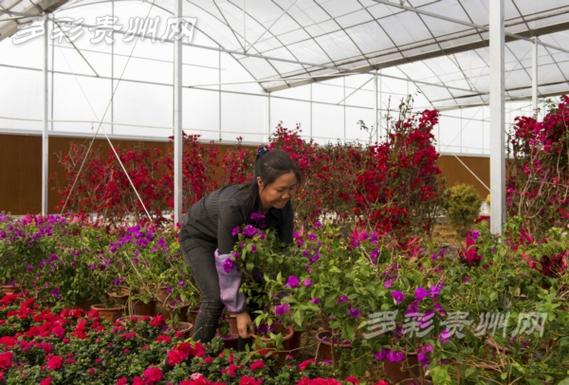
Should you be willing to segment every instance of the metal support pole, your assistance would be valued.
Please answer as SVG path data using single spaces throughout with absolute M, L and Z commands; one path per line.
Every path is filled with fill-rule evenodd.
M 267 112 L 268 120 L 268 140 L 270 140 L 271 134 L 271 124 L 272 126 L 271 119 L 271 94 L 272 93 L 268 92 L 267 101 L 267 108 L 268 108 Z
M 51 39 L 51 87 L 50 92 L 51 96 L 50 107 L 50 131 L 52 131 L 53 133 L 54 127 L 54 88 L 55 88 L 54 84 L 55 62 L 55 54 L 54 56 L 55 49 L 55 45 L 53 39 Z M 53 19 L 51 23 L 52 29 L 54 25 Z
M 222 69 L 221 71 L 222 65 L 222 58 L 221 51 L 218 51 L 218 79 L 219 83 L 218 88 L 218 124 L 219 122 L 218 131 L 218 136 L 219 142 L 222 142 L 222 108 L 221 110 L 222 102 Z
M 111 130 L 111 134 L 114 134 L 114 67 L 115 45 L 114 41 L 115 37 L 115 31 L 113 27 L 111 34 L 112 38 L 111 51 L 111 101 L 110 110 Z M 114 23 L 115 16 L 115 2 L 116 1 L 112 0 L 111 4 L 112 8 L 112 19 Z
M 504 59 L 505 33 L 503 20 L 504 14 L 504 0 L 496 0 L 489 3 L 490 39 L 490 107 L 490 153 L 491 209 L 491 233 L 500 235 L 505 219 L 505 150 L 504 109 L 505 73 Z
M 174 41 L 174 123 L 174 214 L 174 225 L 181 223 L 183 206 L 182 195 L 182 168 L 183 146 L 182 109 L 182 78 L 183 74 L 182 57 L 183 51 L 182 41 L 180 37 L 182 16 L 183 14 L 183 0 L 176 0 L 177 8 L 176 16 L 178 20 L 177 27 L 178 31 L 178 39 Z
M 459 131 L 460 139 L 459 137 L 460 143 L 460 154 L 463 154 L 463 123 L 462 112 L 463 114 L 462 108 L 459 108 L 460 118 L 460 127 Z
M 48 16 L 46 15 L 43 20 L 44 24 L 44 48 L 43 77 L 43 116 L 42 147 L 42 163 L 41 196 L 41 214 L 45 217 L 48 213 L 48 183 L 49 161 L 49 138 L 48 134 L 49 116 L 49 70 L 48 66 L 49 50 L 49 44 Z
M 374 126 L 376 137 L 376 142 L 378 142 L 379 124 L 378 108 L 379 104 L 379 99 L 378 78 L 378 74 L 376 69 L 376 73 L 374 75 L 374 84 L 375 102 L 374 113 L 375 121 Z
M 538 53 L 538 41 L 537 36 L 534 40 L 532 54 L 532 110 L 534 118 L 537 118 L 538 112 Z
M 310 99 L 309 103 L 310 123 L 310 138 L 312 141 L 313 137 L 313 83 L 310 83 Z
M 347 77 L 343 76 L 343 142 L 345 145 L 347 136 L 346 133 L 347 130 L 346 125 L 346 78 Z
M 383 101 L 383 77 L 381 74 L 381 70 L 378 70 L 379 80 L 379 129 L 377 132 L 377 140 L 379 144 L 379 139 L 381 134 L 381 130 L 383 123 L 383 109 L 382 105 Z

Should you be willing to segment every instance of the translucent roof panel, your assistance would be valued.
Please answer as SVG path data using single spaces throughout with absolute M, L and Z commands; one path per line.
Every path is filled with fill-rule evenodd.
M 196 18 L 196 39 L 189 45 L 219 49 L 236 60 L 264 91 L 272 92 L 349 74 L 371 74 L 378 70 L 397 67 L 396 76 L 412 81 L 432 106 L 446 108 L 487 103 L 489 86 L 488 49 L 489 0 L 206 0 L 184 0 L 184 16 Z M 565 0 L 505 0 L 506 58 L 506 81 L 507 97 L 513 100 L 527 98 L 531 93 L 532 37 L 539 37 L 539 91 L 542 97 L 568 91 L 567 72 L 569 53 L 564 44 L 569 36 L 569 3 Z M 74 9 L 87 9 L 111 2 L 98 0 L 0 0 L 0 40 L 12 35 L 45 11 L 54 12 L 55 18 L 71 15 Z M 163 14 L 174 15 L 176 0 L 143 2 Z M 117 0 L 116 4 L 125 7 L 136 0 Z

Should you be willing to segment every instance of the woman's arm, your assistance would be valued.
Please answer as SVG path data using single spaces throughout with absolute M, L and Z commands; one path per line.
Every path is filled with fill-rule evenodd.
M 239 290 L 241 283 L 242 275 L 237 265 L 235 265 L 231 259 L 231 252 L 235 242 L 235 238 L 232 234 L 232 230 L 237 226 L 241 225 L 243 221 L 242 215 L 236 207 L 225 204 L 219 207 L 217 236 L 218 238 L 218 248 L 215 253 L 215 259 L 219 282 L 220 292 L 220 298 L 229 312 L 238 313 L 245 311 L 245 297 Z
M 215 259 L 219 282 L 220 292 L 220 298 L 229 312 L 234 313 L 241 313 L 245 311 L 245 299 L 244 295 L 240 290 L 242 275 L 237 265 L 235 265 L 231 259 L 231 253 L 219 254 L 219 250 L 215 250 Z

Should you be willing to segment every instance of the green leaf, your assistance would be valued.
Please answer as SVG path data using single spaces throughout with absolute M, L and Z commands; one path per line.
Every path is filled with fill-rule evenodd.
M 476 373 L 477 369 L 473 367 L 468 367 L 465 371 L 465 378 L 467 378 L 471 376 L 475 373 Z
M 569 385 L 569 377 L 564 378 L 566 379 L 561 380 L 558 384 L 559 385 Z
M 435 366 L 430 369 L 433 382 L 434 385 L 452 385 L 452 380 L 447 367 L 439 366 Z
M 300 327 L 303 323 L 303 319 L 302 315 L 300 311 L 295 311 L 293 315 L 293 320 L 296 325 Z

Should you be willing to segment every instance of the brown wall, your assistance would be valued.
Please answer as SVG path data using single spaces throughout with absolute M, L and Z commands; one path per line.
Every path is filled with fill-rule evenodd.
M 14 214 L 37 213 L 41 212 L 41 137 L 36 135 L 0 135 L 0 211 Z M 63 184 L 64 172 L 58 161 L 58 157 L 64 155 L 72 142 L 89 144 L 90 139 L 59 137 L 50 137 L 49 144 L 50 189 L 49 194 L 49 211 L 54 212 L 59 198 L 55 191 L 55 186 Z M 442 155 L 438 161 L 448 185 L 466 183 L 474 185 L 483 200 L 489 192 L 480 184 L 454 156 Z M 488 185 L 489 181 L 489 158 L 461 156 L 461 160 L 470 168 Z M 161 142 L 113 140 L 113 144 L 122 148 L 127 148 L 133 143 L 143 147 L 153 148 L 158 146 L 164 150 L 169 150 L 173 147 L 169 143 Z M 103 139 L 97 139 L 93 146 L 92 151 L 107 151 L 108 143 Z M 219 149 L 223 152 L 228 146 L 219 144 Z
M 460 162 L 454 155 L 441 155 L 438 161 L 438 164 L 446 181 L 448 187 L 461 183 L 473 185 L 483 201 L 489 193 L 488 189 L 473 176 L 469 169 L 474 173 L 483 181 L 487 187 L 490 183 L 490 161 L 489 157 L 459 156 Z M 461 160 L 465 165 L 461 164 Z

